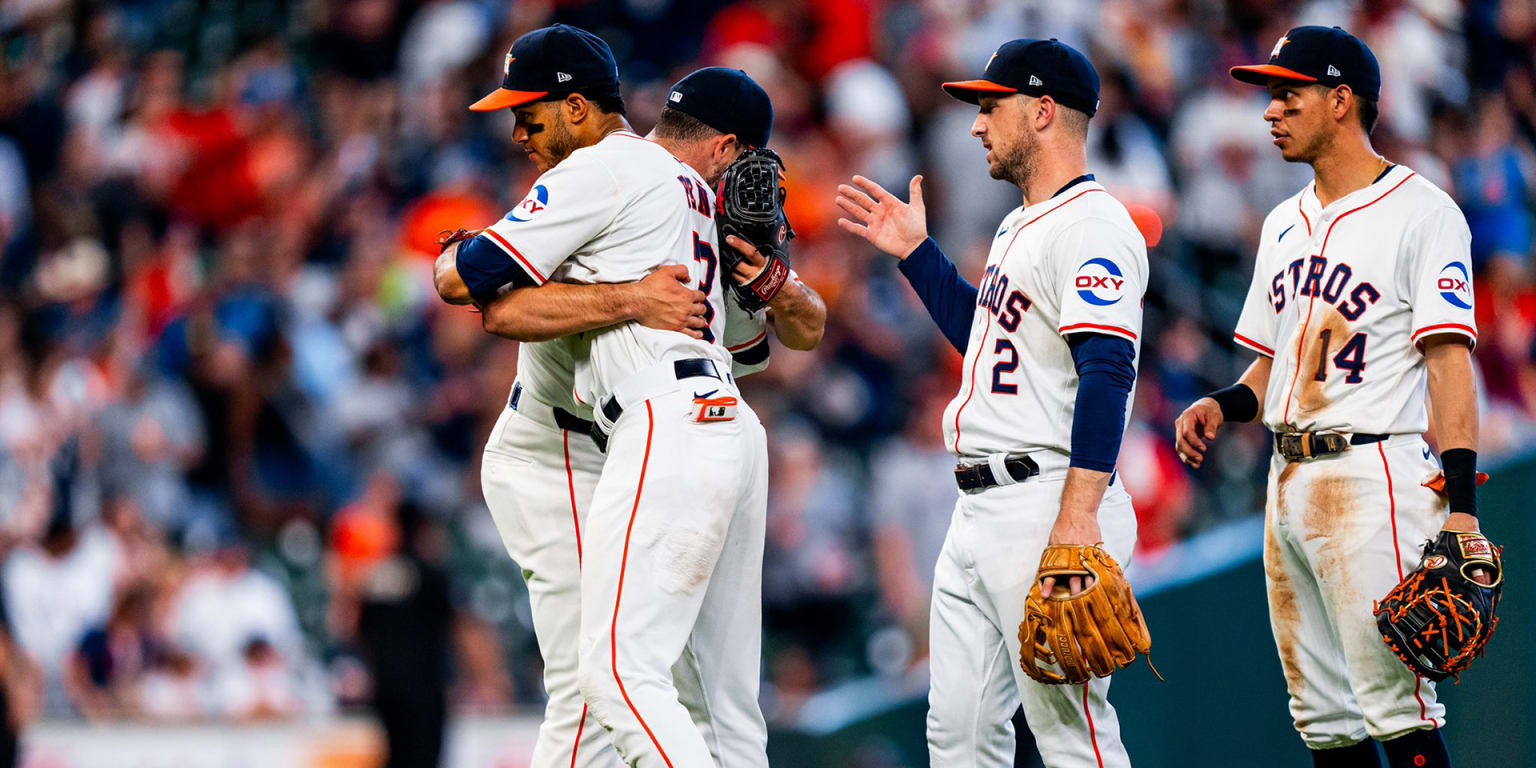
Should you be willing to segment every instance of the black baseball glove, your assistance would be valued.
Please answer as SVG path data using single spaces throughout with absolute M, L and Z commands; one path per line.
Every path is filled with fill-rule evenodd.
M 721 237 L 721 267 L 728 276 L 734 274 L 735 266 L 744 260 L 744 255 L 727 244 L 724 237 L 733 235 L 753 245 L 767 261 L 760 273 L 745 285 L 727 277 L 726 283 L 736 295 L 739 306 L 750 312 L 763 309 L 788 281 L 790 270 L 788 241 L 795 236 L 782 209 L 786 193 L 780 182 L 781 158 L 770 149 L 752 147 L 745 150 L 724 172 L 717 195 L 716 221 Z
M 1477 532 L 1441 531 L 1434 540 L 1426 542 L 1418 568 L 1405 578 L 1374 606 L 1377 626 L 1389 647 L 1407 666 L 1421 676 L 1437 681 L 1462 673 L 1476 656 L 1481 655 L 1497 623 L 1496 612 L 1502 581 L 1501 549 Z M 1491 580 L 1487 586 L 1473 579 L 1473 573 L 1480 568 Z

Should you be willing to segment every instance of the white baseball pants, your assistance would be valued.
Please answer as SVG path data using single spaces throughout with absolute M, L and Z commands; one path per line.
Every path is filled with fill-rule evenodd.
M 766 511 L 767 465 L 765 432 L 751 408 L 741 401 L 733 420 L 699 424 L 695 389 L 735 395 L 733 386 L 712 378 L 692 378 L 661 394 L 626 405 L 611 434 L 608 455 L 583 535 L 582 628 L 579 683 L 591 712 L 609 731 L 623 761 L 639 768 L 712 766 L 741 768 L 766 767 L 766 726 L 758 704 L 761 644 L 761 573 Z M 708 717 L 696 726 L 674 685 L 673 668 L 681 657 L 702 684 L 700 705 Z
M 529 768 L 612 768 L 619 763 L 605 731 L 590 717 L 577 684 L 581 568 L 586 518 L 604 459 L 588 435 L 558 428 L 547 409 L 524 392 L 520 404 L 527 414 L 505 408 L 487 442 L 482 465 L 482 488 L 489 510 L 510 556 L 520 566 L 527 586 L 536 638 L 544 661 L 544 680 L 548 700 Z
M 1120 740 L 1117 715 L 1106 699 L 1110 678 L 1097 678 L 1086 685 L 1043 685 L 1026 676 L 1019 667 L 1018 627 L 1059 507 L 1065 475 L 1065 457 L 1035 454 L 1043 473 L 1020 483 L 959 495 L 936 569 L 931 614 L 931 687 L 927 729 L 931 765 L 935 768 L 1007 768 L 1013 766 L 1016 741 L 1010 718 L 1020 703 L 1047 768 L 1122 768 L 1131 764 Z M 1136 521 L 1130 498 L 1117 478 L 1107 491 L 1098 513 L 1106 551 L 1125 568 L 1135 547 Z
M 1382 442 L 1356 446 L 1339 455 L 1295 463 L 1273 456 L 1267 491 L 1264 561 L 1271 623 L 1286 680 L 1295 727 L 1311 749 L 1344 747 L 1368 737 L 1385 740 L 1419 729 L 1444 726 L 1444 707 L 1436 700 L 1434 683 L 1417 677 L 1387 647 L 1375 625 L 1372 606 L 1417 565 L 1423 543 L 1434 536 L 1448 516 L 1446 501 L 1419 483 L 1439 468 L 1420 434 L 1393 436 Z

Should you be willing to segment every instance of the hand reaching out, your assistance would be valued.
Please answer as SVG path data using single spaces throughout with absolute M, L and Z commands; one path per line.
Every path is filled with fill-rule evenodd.
M 839 185 L 836 202 L 851 219 L 839 218 L 838 225 L 844 230 L 864 238 L 878 249 L 902 260 L 925 241 L 928 235 L 926 225 L 926 212 L 921 189 L 922 175 L 914 176 L 909 185 L 909 203 L 903 202 L 872 180 L 857 175 L 853 177 L 853 185 Z

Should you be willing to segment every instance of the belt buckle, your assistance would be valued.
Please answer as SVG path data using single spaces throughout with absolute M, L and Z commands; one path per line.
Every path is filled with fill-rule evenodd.
M 1306 457 L 1305 442 L 1307 433 L 1278 433 L 1276 437 L 1278 450 L 1282 457 L 1289 461 L 1296 461 Z

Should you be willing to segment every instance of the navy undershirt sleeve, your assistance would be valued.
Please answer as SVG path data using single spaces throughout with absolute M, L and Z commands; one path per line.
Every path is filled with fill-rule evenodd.
M 946 339 L 963 355 L 966 351 L 977 300 L 978 290 L 961 276 L 955 266 L 942 252 L 933 238 L 928 238 L 903 260 L 899 262 L 899 269 L 911 285 Z
M 1127 401 L 1135 379 L 1134 348 L 1131 342 L 1119 337 L 1094 333 L 1078 333 L 1067 338 L 1079 378 L 1074 419 L 1072 428 L 1070 465 L 1103 472 L 1114 471 L 1123 435 Z
M 539 283 L 514 259 L 483 234 L 460 242 L 455 259 L 457 270 L 472 298 L 481 306 L 488 305 L 498 297 L 502 288 L 510 284 L 516 287 L 535 286 Z

